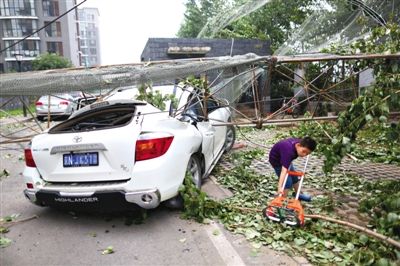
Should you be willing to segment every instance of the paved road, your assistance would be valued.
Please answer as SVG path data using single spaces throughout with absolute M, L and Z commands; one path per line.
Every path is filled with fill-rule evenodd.
M 21 174 L 25 162 L 19 159 L 22 154 L 20 146 L 15 144 L 1 146 L 0 170 L 6 169 L 10 172 L 10 176 L 0 179 L 0 216 L 19 214 L 19 219 L 35 216 L 39 218 L 13 225 L 5 236 L 13 241 L 9 247 L 0 249 L 0 265 L 298 265 L 298 262 L 286 255 L 279 254 L 264 247 L 259 251 L 257 256 L 252 256 L 252 246 L 240 236 L 232 235 L 215 222 L 208 224 L 199 224 L 195 222 L 181 219 L 179 212 L 160 207 L 153 211 L 149 212 L 149 216 L 143 224 L 126 226 L 126 214 L 114 214 L 111 218 L 109 215 L 72 213 L 34 206 L 25 199 L 22 193 L 24 186 Z M 113 246 L 115 253 L 107 255 L 100 254 L 109 246 Z M 215 184 L 208 182 L 207 186 L 212 190 L 217 191 Z

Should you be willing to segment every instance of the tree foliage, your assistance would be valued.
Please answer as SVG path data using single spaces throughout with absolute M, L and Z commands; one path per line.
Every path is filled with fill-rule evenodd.
M 272 0 L 267 4 L 245 17 L 236 21 L 229 26 L 221 30 L 219 37 L 228 38 L 256 38 L 270 41 L 273 51 L 287 40 L 294 29 L 299 27 L 310 13 L 313 0 L 295 0 L 291 1 L 277 0 Z
M 32 61 L 32 66 L 33 70 L 41 70 L 54 69 L 67 68 L 72 67 L 72 66 L 71 62 L 67 59 L 63 57 L 56 54 L 51 53 L 47 53 L 42 55 L 41 55 Z
M 291 1 L 277 0 L 272 0 L 261 8 L 246 16 L 234 22 L 220 31 L 214 38 L 256 38 L 266 40 L 270 40 L 273 46 L 277 47 L 287 39 L 292 29 L 296 28 L 304 21 L 306 17 L 311 11 L 312 4 L 315 0 L 295 0 Z M 186 4 L 185 18 L 178 33 L 178 37 L 196 37 L 207 22 L 219 15 L 229 8 L 236 7 L 244 3 L 244 0 L 234 0 L 232 6 L 220 0 L 189 0 Z
M 166 108 L 166 102 L 171 101 L 172 105 L 176 107 L 177 101 L 177 100 L 173 94 L 167 94 L 163 95 L 160 91 L 156 90 L 154 90 L 152 85 L 150 84 L 141 84 L 138 88 L 139 95 L 135 98 L 138 100 L 146 101 L 148 103 L 160 109 L 161 110 L 165 110 Z
M 349 108 L 345 111 L 340 113 L 338 120 L 338 132 L 332 140 L 332 145 L 327 147 L 324 153 L 326 157 L 324 171 L 331 171 L 334 166 L 339 163 L 344 156 L 352 151 L 352 143 L 356 138 L 359 131 L 368 123 L 377 120 L 382 123 L 387 123 L 390 107 L 397 108 L 400 106 L 400 84 L 399 59 L 381 60 L 354 62 L 362 67 L 370 65 L 374 70 L 374 74 L 376 82 L 374 86 L 365 90 L 364 93 L 354 100 Z M 348 53 L 353 53 L 357 52 L 366 53 L 394 53 L 400 51 L 400 26 L 394 23 L 384 27 L 375 28 L 368 39 L 357 41 L 348 48 L 338 47 L 333 47 L 331 51 L 340 51 Z M 387 135 L 394 138 L 388 141 L 397 142 L 398 130 L 400 129 L 398 125 L 394 125 L 392 129 L 393 132 Z
M 186 5 L 185 3 L 186 9 L 184 16 L 184 22 L 182 23 L 177 35 L 184 38 L 195 38 L 201 30 L 206 24 L 208 20 L 216 16 L 225 9 L 227 5 L 225 1 L 219 0 L 187 0 Z

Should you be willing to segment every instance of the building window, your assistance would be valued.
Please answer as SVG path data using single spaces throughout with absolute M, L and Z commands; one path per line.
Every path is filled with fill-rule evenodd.
M 57 21 L 58 22 L 54 22 L 51 24 L 48 23 L 50 23 L 49 21 L 45 21 L 45 25 L 50 24 L 45 28 L 46 37 L 61 37 L 61 23 Z
M 47 52 L 50 53 L 55 53 L 61 56 L 63 56 L 63 46 L 62 42 L 47 42 Z
M 92 55 L 96 55 L 97 53 L 97 49 L 95 48 L 90 48 L 90 54 Z
M 78 20 L 81 21 L 85 20 L 85 13 L 78 9 Z
M 14 58 L 15 53 L 16 54 L 21 54 L 25 56 L 26 57 L 35 57 L 39 55 L 39 41 L 35 40 L 26 40 L 6 50 L 6 57 L 10 58 Z M 8 47 L 14 44 L 17 41 L 11 40 L 13 41 L 5 41 L 5 47 Z
M 34 5 L 34 0 L 0 0 L 0 16 L 36 16 Z
M 43 10 L 44 16 L 59 16 L 59 2 L 56 0 L 43 0 Z
M 81 52 L 85 55 L 89 54 L 88 53 L 88 48 L 81 48 Z
M 96 40 L 89 40 L 89 45 L 92 46 L 96 46 Z
M 87 46 L 87 41 L 85 40 L 80 40 L 80 43 L 81 47 Z
M 23 37 L 28 35 L 32 33 L 37 30 L 37 22 L 36 20 L 26 19 L 6 19 L 4 20 L 3 21 L 3 36 L 6 37 Z M 31 36 L 38 36 L 37 33 L 33 35 Z
M 90 56 L 89 59 L 91 65 L 95 65 L 97 62 L 97 57 Z
M 96 35 L 96 31 L 87 31 L 87 37 L 90 38 L 95 38 L 97 34 Z

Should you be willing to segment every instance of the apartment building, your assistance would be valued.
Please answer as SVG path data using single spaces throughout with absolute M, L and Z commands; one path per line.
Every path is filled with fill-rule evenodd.
M 39 32 L 34 34 L 25 40 L 10 48 L 0 54 L 0 72 L 23 71 L 27 71 L 31 70 L 31 61 L 41 54 L 46 53 L 56 53 L 70 60 L 74 66 L 80 66 L 79 41 L 79 26 L 77 22 L 77 10 L 73 10 L 52 24 L 50 22 L 70 9 L 76 4 L 76 0 L 0 0 L 0 48 L 3 49 L 12 45 L 45 25 L 50 24 Z
M 91 8 L 86 7 L 78 9 L 79 38 L 80 54 L 80 65 L 87 67 L 101 65 L 100 47 L 99 32 L 99 27 L 98 29 L 99 21 L 99 12 L 97 8 Z

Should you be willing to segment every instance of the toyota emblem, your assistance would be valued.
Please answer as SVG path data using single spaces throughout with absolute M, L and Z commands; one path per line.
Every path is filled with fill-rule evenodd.
M 76 137 L 73 137 L 73 141 L 74 143 L 78 143 L 82 141 L 82 137 L 78 136 L 74 136 Z

